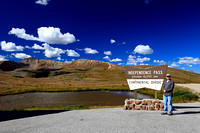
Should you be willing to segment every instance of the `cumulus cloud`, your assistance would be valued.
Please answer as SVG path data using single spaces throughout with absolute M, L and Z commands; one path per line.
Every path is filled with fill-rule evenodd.
M 110 59 L 110 57 L 109 56 L 106 56 L 102 58 L 105 59 L 109 61 L 110 62 L 118 62 L 122 61 L 122 60 L 118 58 L 114 59 Z
M 180 57 L 178 63 L 181 64 L 185 64 L 189 65 L 194 64 L 192 65 L 200 64 L 200 59 L 199 58 L 189 57 Z
M 55 48 L 50 46 L 46 43 L 45 43 L 41 45 L 45 46 L 44 47 L 45 51 L 44 52 L 46 57 L 50 58 L 53 57 L 60 57 L 61 55 L 62 54 L 66 52 L 66 51 L 59 48 Z
M 43 42 L 51 44 L 67 44 L 75 42 L 76 40 L 74 35 L 69 33 L 69 32 L 62 34 L 60 30 L 60 28 L 48 27 L 40 27 L 39 29 L 38 27 L 37 34 L 38 32 L 38 37 L 34 37 L 33 35 L 30 35 L 26 33 L 25 29 L 14 28 L 13 27 L 11 31 L 9 31 L 9 34 L 13 34 L 17 36 L 19 38 L 21 38 L 27 40 L 31 40 Z
M 84 49 L 86 54 L 97 54 L 99 52 L 97 50 L 89 48 L 86 48 Z
M 50 58 L 55 57 L 60 57 L 62 53 L 63 54 L 68 50 L 65 50 L 58 48 L 51 47 L 49 44 L 45 43 L 43 44 L 42 45 L 42 46 L 35 44 L 33 44 L 35 45 L 31 47 L 27 46 L 27 48 L 30 47 L 28 48 L 33 49 L 46 50 L 42 53 L 44 53 L 46 57 Z
M 17 54 L 13 53 L 10 55 L 13 55 L 17 58 L 22 59 L 31 57 L 31 56 L 24 53 L 15 53 Z
M 45 6 L 49 4 L 47 3 L 51 0 L 37 0 L 35 3 L 37 4 L 44 5 Z
M 66 58 L 65 63 L 70 63 L 76 60 L 72 59 L 71 61 L 68 61 Z
M 137 58 L 136 56 L 130 55 L 129 55 L 127 63 L 127 65 L 137 65 L 137 63 L 142 63 L 146 61 L 150 61 L 150 58 L 145 57 L 143 58 Z
M 38 35 L 40 40 L 47 43 L 52 44 L 67 44 L 75 42 L 76 40 L 74 35 L 69 33 L 70 32 L 63 34 L 61 33 L 59 28 L 49 27 L 42 27 L 38 29 Z
M 68 50 L 67 48 L 67 55 L 69 56 L 76 57 L 80 57 L 80 55 L 76 52 L 73 50 Z
M 5 51 L 23 51 L 24 47 L 22 46 L 16 46 L 15 43 L 9 42 L 5 43 L 7 42 L 3 41 L 1 43 L 1 49 Z
M 111 51 L 104 51 L 104 54 L 107 55 L 112 55 Z
M 116 65 L 123 65 L 125 63 L 119 63 Z
M 39 45 L 35 44 L 33 44 L 35 45 L 31 47 L 34 49 L 46 50 L 45 49 L 45 48 Z
M 110 60 L 110 57 L 109 56 L 105 56 L 104 58 L 103 56 L 103 59 Z
M 154 60 L 153 62 L 156 63 L 163 64 L 167 63 L 163 60 Z
M 149 47 L 149 45 L 144 46 L 146 45 L 139 45 L 135 47 L 137 48 L 134 49 L 134 55 L 136 53 L 145 55 L 148 54 L 153 54 L 153 50 Z
M 7 61 L 7 59 L 5 59 L 6 57 L 2 55 L 0 55 L 0 61 Z
M 174 62 L 170 65 L 168 66 L 173 68 L 174 67 L 179 67 L 180 65 L 175 62 Z
M 111 39 L 110 42 L 112 44 L 116 42 L 114 39 Z
M 123 61 L 121 59 L 118 58 L 110 60 L 110 62 L 118 62 Z
M 26 44 L 25 48 L 31 49 L 31 47 L 27 45 Z
M 40 40 L 38 38 L 33 36 L 33 35 L 26 34 L 26 33 L 25 29 L 21 28 L 23 29 L 17 28 L 12 28 L 11 31 L 8 32 L 8 34 L 13 34 L 17 36 L 18 38 L 22 38 L 26 40 L 38 40 L 36 41 Z
M 57 57 L 57 60 L 65 60 L 60 57 Z

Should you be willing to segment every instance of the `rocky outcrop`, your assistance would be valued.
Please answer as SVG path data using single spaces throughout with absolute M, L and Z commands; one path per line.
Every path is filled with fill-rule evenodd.
M 59 61 L 48 60 L 38 59 L 30 57 L 31 58 L 26 58 L 19 62 L 26 64 L 30 65 L 29 66 L 29 70 L 54 70 L 63 68 L 63 66 L 67 63 Z
M 115 68 L 119 69 L 121 68 L 122 70 L 122 66 L 116 65 L 111 63 L 99 61 L 86 59 L 79 59 L 75 61 L 67 64 L 66 63 L 65 68 L 69 68 L 80 69 L 85 69 L 100 70 L 98 69 L 102 70 L 111 69 L 117 69 Z
M 3 71 L 11 71 L 16 69 L 17 68 L 24 67 L 28 65 L 20 62 L 8 61 L 0 61 L 0 69 Z

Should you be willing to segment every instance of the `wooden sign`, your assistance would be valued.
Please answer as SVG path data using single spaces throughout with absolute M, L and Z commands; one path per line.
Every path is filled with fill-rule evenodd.
M 155 90 L 161 90 L 162 85 L 165 77 L 168 66 L 166 65 L 161 65 L 159 66 L 155 66 L 148 68 L 144 68 L 133 66 L 124 66 L 124 70 L 127 78 L 127 80 L 130 90 L 133 90 L 143 88 L 147 88 Z

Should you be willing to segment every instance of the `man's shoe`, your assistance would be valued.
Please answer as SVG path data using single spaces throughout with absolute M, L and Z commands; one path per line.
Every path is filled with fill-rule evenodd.
M 174 114 L 170 112 L 168 115 L 170 116 Z
M 161 115 L 167 115 L 167 113 L 162 112 Z

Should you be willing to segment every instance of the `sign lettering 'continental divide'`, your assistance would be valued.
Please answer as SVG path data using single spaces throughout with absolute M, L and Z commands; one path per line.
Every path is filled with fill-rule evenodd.
M 148 88 L 156 90 L 161 90 L 161 89 L 165 76 L 168 66 L 166 65 L 159 65 L 161 66 L 156 66 L 148 68 L 141 68 L 134 66 L 125 66 L 124 68 L 127 79 L 127 80 L 130 90 L 133 90 L 143 88 Z

